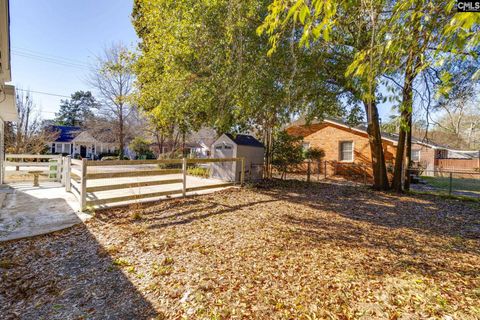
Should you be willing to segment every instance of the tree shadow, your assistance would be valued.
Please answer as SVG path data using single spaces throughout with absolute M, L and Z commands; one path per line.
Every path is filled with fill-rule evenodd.
M 159 315 L 152 305 L 137 289 L 111 258 L 109 254 L 84 225 L 80 224 L 69 229 L 40 237 L 0 243 L 0 313 L 3 319 L 108 319 L 149 319 Z
M 473 207 L 468 203 L 446 200 L 429 196 L 416 196 L 398 195 L 373 191 L 362 188 L 324 183 L 307 183 L 295 181 L 277 183 L 273 186 L 261 187 L 258 191 L 273 198 L 303 206 L 305 210 L 300 215 L 293 212 L 284 214 L 278 217 L 288 227 L 283 233 L 284 237 L 298 241 L 298 245 L 315 250 L 331 246 L 338 248 L 340 256 L 343 252 L 359 256 L 362 266 L 350 265 L 364 273 L 369 273 L 373 276 L 399 274 L 408 270 L 431 276 L 447 272 L 459 274 L 465 277 L 474 278 L 478 276 L 478 271 L 469 264 L 462 263 L 466 256 L 480 257 L 480 215 L 477 207 Z M 384 257 L 377 261 L 377 255 Z M 365 262 L 365 257 L 371 257 Z
M 277 182 L 272 186 L 264 187 L 260 186 L 259 191 L 276 199 L 290 202 L 302 205 L 312 209 L 317 210 L 336 213 L 347 219 L 371 224 L 387 228 L 398 229 L 406 228 L 431 235 L 458 237 L 469 239 L 480 239 L 480 221 L 479 206 L 459 201 L 442 199 L 427 195 L 400 195 L 383 192 L 378 192 L 364 188 L 337 184 L 333 185 L 321 182 L 309 183 L 298 181 L 286 181 L 284 182 Z
M 102 221 L 119 225 L 127 225 L 133 223 L 146 224 L 148 229 L 159 229 L 171 226 L 188 224 L 214 216 L 231 213 L 246 208 L 255 206 L 259 204 L 281 201 L 274 199 L 255 201 L 249 201 L 247 200 L 243 203 L 231 205 L 214 201 L 207 195 L 205 196 L 199 195 L 192 198 L 184 199 L 181 198 L 168 201 L 163 201 L 133 205 L 123 208 L 118 208 L 107 210 L 101 210 L 96 212 L 96 218 Z M 141 217 L 134 219 L 131 218 L 136 212 L 141 213 Z

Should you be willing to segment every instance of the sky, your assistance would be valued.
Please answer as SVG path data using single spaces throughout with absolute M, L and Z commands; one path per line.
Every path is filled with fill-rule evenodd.
M 118 42 L 122 42 L 129 47 L 136 48 L 138 39 L 131 23 L 131 12 L 134 0 L 10 0 L 12 80 L 19 93 L 21 89 L 30 91 L 36 104 L 41 110 L 43 119 L 53 119 L 59 108 L 61 99 L 68 99 L 73 92 L 80 90 L 90 90 L 95 95 L 94 91 L 87 83 L 90 66 L 106 47 Z M 379 112 L 382 119 L 387 120 L 390 113 L 390 106 L 379 106 Z
M 133 4 L 133 0 L 10 0 L 10 18 L 12 74 L 12 83 L 19 89 L 30 90 L 34 100 L 42 111 L 42 117 L 46 119 L 53 118 L 58 110 L 61 99 L 65 99 L 78 90 L 92 90 L 86 82 L 89 72 L 89 67 L 103 50 L 113 43 L 122 42 L 129 47 L 136 48 L 137 38 L 131 22 L 130 16 Z M 63 96 L 63 97 L 37 93 L 33 91 Z

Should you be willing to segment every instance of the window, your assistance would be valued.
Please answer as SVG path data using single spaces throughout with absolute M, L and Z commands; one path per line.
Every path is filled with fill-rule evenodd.
M 56 143 L 55 150 L 56 148 L 56 153 L 62 153 L 62 149 L 63 145 L 62 143 Z
M 221 150 L 223 146 L 221 145 L 216 145 L 215 148 L 217 150 Z
M 232 147 L 231 145 L 227 145 L 227 143 L 224 147 L 225 150 L 229 150 L 233 148 Z
M 353 142 L 351 141 L 343 141 L 345 142 L 340 142 L 340 161 L 353 161 Z
M 51 153 L 54 154 L 55 152 L 55 145 L 57 144 L 53 143 L 52 144 Z
M 412 150 L 411 155 L 411 161 L 418 162 L 420 159 L 420 150 Z

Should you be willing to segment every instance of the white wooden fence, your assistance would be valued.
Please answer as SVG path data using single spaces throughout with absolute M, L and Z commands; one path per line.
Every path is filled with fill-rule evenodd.
M 79 202 L 82 211 L 90 207 L 100 207 L 112 204 L 127 203 L 132 201 L 139 202 L 171 196 L 184 196 L 198 191 L 223 188 L 237 184 L 243 185 L 245 177 L 245 158 L 221 158 L 145 160 L 128 160 L 94 161 L 85 159 L 81 160 L 73 159 L 69 156 L 49 155 L 6 154 L 3 169 L 10 166 L 10 173 L 17 168 L 28 176 L 34 171 L 40 171 L 51 180 L 61 182 L 66 191 L 73 193 Z M 223 181 L 219 179 L 207 178 L 199 178 L 188 174 L 188 166 L 210 166 L 226 162 L 240 163 L 240 166 L 228 165 L 220 168 L 233 171 L 234 181 Z M 53 165 L 57 166 L 55 172 L 49 172 L 49 168 Z M 161 168 L 161 166 L 170 166 L 170 168 Z M 55 159 L 55 163 L 48 162 Z
M 1 169 L 3 174 L 1 174 L 2 180 L 0 183 L 4 183 L 5 177 L 12 176 L 18 173 L 27 173 L 30 171 L 42 171 L 43 175 L 47 175 L 47 179 L 55 181 L 61 181 L 62 175 L 63 159 L 61 155 L 46 155 L 24 154 L 5 154 L 5 160 Z M 55 177 L 51 177 L 49 169 L 52 165 L 56 166 L 56 170 L 53 175 Z M 55 159 L 55 163 L 48 162 Z M 11 169 L 6 172 L 7 166 Z
M 81 210 L 118 203 L 150 201 L 154 198 L 166 197 L 180 195 L 184 197 L 189 193 L 203 190 L 223 188 L 238 183 L 243 186 L 245 177 L 245 158 L 204 159 L 185 159 L 143 160 L 117 160 L 107 161 L 77 160 L 66 157 L 64 161 L 64 181 L 66 190 L 73 193 L 79 201 Z M 240 162 L 240 181 L 218 182 L 212 183 L 207 179 L 202 180 L 195 178 L 195 184 L 189 185 L 188 181 L 194 178 L 188 178 L 188 165 L 203 165 L 220 162 Z M 179 168 L 159 168 L 166 165 L 177 166 Z

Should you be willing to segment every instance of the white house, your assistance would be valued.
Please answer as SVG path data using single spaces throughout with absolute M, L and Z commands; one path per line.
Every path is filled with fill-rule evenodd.
M 78 127 L 68 126 L 52 126 L 48 129 L 58 133 L 57 140 L 47 143 L 50 149 L 49 152 L 53 154 L 60 154 L 71 155 L 72 157 L 79 156 L 83 158 L 97 159 L 101 154 L 110 153 L 114 153 L 117 149 L 116 144 L 111 142 L 106 142 L 96 138 L 89 132 Z
M 4 83 L 11 81 L 10 43 L 10 28 L 9 5 L 9 0 L 0 0 L 0 184 L 3 184 L 4 172 L 3 164 L 4 158 L 4 134 L 5 122 L 10 121 L 17 121 L 18 116 L 15 101 L 15 87 L 11 85 L 7 85 Z

